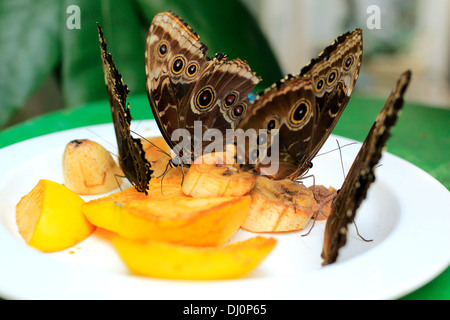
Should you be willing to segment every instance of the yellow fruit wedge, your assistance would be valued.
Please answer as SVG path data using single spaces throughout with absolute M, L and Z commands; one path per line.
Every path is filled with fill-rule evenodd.
M 248 213 L 251 200 L 249 196 L 235 197 L 201 198 L 195 198 L 183 196 L 168 197 L 131 201 L 121 204 L 114 201 L 91 201 L 83 205 L 82 210 L 84 214 L 91 223 L 99 227 L 112 231 L 129 239 L 162 241 L 197 246 L 210 246 L 221 245 L 227 242 L 239 228 Z
M 257 237 L 220 247 L 193 247 L 152 241 L 146 242 L 133 241 L 120 237 L 115 237 L 113 243 L 118 253 L 131 272 L 138 275 L 149 277 L 172 279 L 197 280 L 219 280 L 240 278 L 246 275 L 256 268 L 269 254 L 275 246 L 277 241 L 273 238 Z
M 317 205 L 312 192 L 302 184 L 289 180 L 273 180 L 259 175 L 256 181 L 255 186 L 250 193 L 252 200 L 248 216 L 242 225 L 242 229 L 252 232 L 285 232 L 303 229 L 316 211 Z
M 130 187 L 121 191 L 110 194 L 110 195 L 92 200 L 88 203 L 99 203 L 106 202 L 113 203 L 124 204 L 131 201 L 144 200 L 148 199 L 151 197 L 148 195 L 146 195 L 142 192 L 136 191 L 138 190 L 134 187 Z
M 63 172 L 64 184 L 73 191 L 81 195 L 91 195 L 102 194 L 111 191 L 120 187 L 122 180 L 123 173 L 110 154 L 103 146 L 93 141 L 86 139 L 80 139 L 69 142 L 66 146 L 63 156 Z
M 81 211 L 81 207 L 84 202 L 79 196 L 68 188 L 58 183 L 47 180 L 40 180 L 36 186 L 29 193 L 23 197 L 16 206 L 16 220 L 19 232 L 26 242 L 31 246 L 39 250 L 46 252 L 50 252 L 59 251 L 73 246 L 88 237 L 96 229 L 84 216 Z
M 247 172 L 240 171 L 237 165 L 226 163 L 226 153 L 219 153 L 214 155 L 206 155 L 192 164 L 184 179 L 182 190 L 187 195 L 200 198 L 205 197 L 239 196 L 246 195 L 252 189 L 257 176 Z M 217 162 L 217 159 L 223 159 L 222 162 Z
M 135 187 L 130 187 L 121 191 L 113 193 L 109 195 L 90 201 L 90 203 L 110 202 L 114 202 L 117 204 L 124 204 L 133 201 L 148 200 L 157 198 L 174 197 L 178 196 L 183 197 L 185 196 L 181 189 L 182 176 L 172 177 L 168 177 L 164 179 L 152 179 L 149 185 L 148 194 L 146 195 L 142 192 L 137 191 Z

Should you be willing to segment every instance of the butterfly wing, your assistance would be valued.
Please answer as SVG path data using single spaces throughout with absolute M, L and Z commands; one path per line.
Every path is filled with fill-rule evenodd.
M 341 35 L 332 45 L 328 47 L 314 60 L 307 66 L 303 68 L 300 74 L 311 77 L 316 96 L 316 110 L 318 110 L 315 120 L 315 129 L 308 144 L 307 151 L 300 161 L 308 165 L 326 141 L 334 128 L 348 103 L 352 92 L 358 78 L 361 64 L 363 48 L 362 35 L 361 29 L 356 29 L 352 32 Z M 303 156 L 298 151 L 304 149 L 299 145 L 295 146 L 295 143 L 291 149 L 293 153 L 297 150 L 297 159 L 298 155 Z
M 279 149 L 279 172 L 270 176 L 275 179 L 296 178 L 308 168 L 312 160 L 331 133 L 347 104 L 359 74 L 362 55 L 362 34 L 360 28 L 342 35 L 331 45 L 326 48 L 318 57 L 314 59 L 295 76 L 289 76 L 275 84 L 258 95 L 255 102 L 251 105 L 248 115 L 242 119 L 238 127 L 245 131 L 249 129 L 265 129 L 269 130 L 278 129 Z M 255 165 L 246 165 L 242 167 L 246 170 L 252 169 L 259 172 L 265 167 L 261 158 Z M 253 158 L 251 154 L 255 151 L 248 147 L 244 152 L 247 159 Z
M 183 20 L 169 12 L 165 12 L 156 15 L 149 29 L 147 40 L 145 56 L 146 87 L 152 110 L 164 138 L 172 149 L 177 143 L 172 139 L 175 129 L 186 129 L 190 135 L 194 136 L 194 121 L 201 121 L 201 134 L 209 129 L 214 128 L 223 131 L 234 128 L 236 124 L 246 113 L 249 103 L 248 95 L 260 80 L 250 69 L 247 64 L 239 59 L 227 61 L 225 55 L 218 53 L 211 59 L 207 57 L 208 47 L 199 41 L 199 37 Z M 192 141 L 192 151 L 194 146 Z
M 374 123 L 359 152 L 338 194 L 333 203 L 331 212 L 327 220 L 322 254 L 323 261 L 323 265 L 334 263 L 337 258 L 339 249 L 346 244 L 347 225 L 352 222 L 361 203 L 366 197 L 367 191 L 370 185 L 375 179 L 374 170 L 382 154 L 382 150 L 390 136 L 390 130 L 396 123 L 399 112 L 403 105 L 403 97 L 411 78 L 411 72 L 408 71 L 402 74 L 384 106 Z
M 251 105 L 248 115 L 239 123 L 240 134 L 248 136 L 248 144 L 243 140 L 236 143 L 239 152 L 245 157 L 244 164 L 241 168 L 245 170 L 254 170 L 265 175 L 269 173 L 264 171 L 272 164 L 265 161 L 266 154 L 279 153 L 279 158 L 271 159 L 279 162 L 278 169 L 269 176 L 274 179 L 283 179 L 296 171 L 299 165 L 297 158 L 292 155 L 289 149 L 293 135 L 297 141 L 302 142 L 310 139 L 311 134 L 314 130 L 314 125 L 316 114 L 312 109 L 315 103 L 315 95 L 311 78 L 301 76 L 293 77 L 289 76 L 267 90 L 262 94 L 258 95 L 255 102 Z M 297 112 L 301 118 L 294 116 L 296 109 L 304 108 L 303 113 Z M 274 145 L 275 138 L 279 139 L 278 146 L 278 153 Z M 268 146 L 267 152 L 262 152 L 263 142 Z M 306 148 L 300 152 L 306 153 Z M 252 145 L 251 141 L 258 141 Z
M 107 90 L 117 143 L 118 144 L 119 164 L 127 179 L 135 186 L 138 191 L 147 193 L 148 186 L 152 172 L 150 163 L 146 160 L 144 151 L 140 139 L 136 139 L 131 136 L 130 127 L 131 120 L 132 120 L 129 107 L 126 103 L 126 98 L 129 92 L 128 87 L 124 84 L 121 76 L 112 59 L 112 55 L 107 52 L 107 47 L 101 27 L 97 24 L 101 52 L 101 56 Z

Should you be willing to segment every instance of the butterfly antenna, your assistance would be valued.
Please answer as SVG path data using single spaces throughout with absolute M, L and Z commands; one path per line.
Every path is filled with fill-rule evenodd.
M 86 130 L 95 135 L 98 137 L 107 144 L 111 146 L 112 147 L 117 147 L 117 145 L 107 140 L 99 134 L 98 133 L 94 131 L 89 128 L 86 128 Z
M 110 151 L 108 151 L 109 153 L 117 159 L 119 160 L 119 156 L 116 154 Z
M 126 180 L 126 176 L 122 176 L 117 174 L 114 174 L 115 179 L 119 189 L 122 191 L 121 182 L 120 184 L 118 178 L 125 178 Z
M 333 152 L 339 149 L 340 148 L 335 148 L 337 149 L 334 149 L 327 151 L 324 152 L 316 155 L 315 157 L 317 157 L 328 154 L 329 153 Z M 342 148 L 355 144 L 357 144 L 357 142 L 353 142 L 346 144 L 340 147 L 341 148 Z
M 118 145 L 115 145 L 109 141 L 104 138 L 100 135 L 94 131 L 88 128 L 86 128 L 86 130 L 100 138 L 103 141 L 107 144 L 115 148 Z M 117 159 L 120 157 L 118 155 L 114 153 L 109 150 L 108 151 L 108 152 Z
M 138 133 L 132 130 L 130 130 L 132 133 L 138 136 L 142 139 L 149 143 L 153 146 L 157 148 L 158 150 L 159 151 L 171 158 L 171 155 L 158 146 L 156 145 L 152 142 Z
M 133 120 L 133 123 L 137 125 L 134 126 L 134 130 L 137 130 L 140 125 L 142 122 L 142 120 Z M 132 131 L 131 128 L 130 131 Z
M 340 157 L 341 167 L 344 178 L 344 180 L 346 176 L 344 167 L 343 162 L 342 153 L 340 145 L 338 140 L 336 138 L 336 142 L 338 146 Z

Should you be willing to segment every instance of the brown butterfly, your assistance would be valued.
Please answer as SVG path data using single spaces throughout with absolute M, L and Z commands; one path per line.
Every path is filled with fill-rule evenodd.
M 349 223 L 353 222 L 357 210 L 362 202 L 366 197 L 368 188 L 375 179 L 374 169 L 382 155 L 382 151 L 390 135 L 390 130 L 395 124 L 404 101 L 403 97 L 411 78 L 411 72 L 407 71 L 402 74 L 384 106 L 374 123 L 359 152 L 338 194 L 334 200 L 331 211 L 326 224 L 324 242 L 322 251 L 323 265 L 327 265 L 335 262 L 337 258 L 339 249 L 346 244 L 347 227 Z
M 274 129 L 279 129 L 280 147 L 278 172 L 270 176 L 275 179 L 296 178 L 311 166 L 311 161 L 330 134 L 348 102 L 359 73 L 362 54 L 362 36 L 360 28 L 340 36 L 332 45 L 328 47 L 296 76 L 290 76 L 278 82 L 258 96 L 256 101 L 250 105 L 248 95 L 260 79 L 252 72 L 247 64 L 238 59 L 227 61 L 225 55 L 218 53 L 212 60 L 207 57 L 207 47 L 199 41 L 199 37 L 183 20 L 167 11 L 155 16 L 148 33 L 146 49 L 146 60 L 147 92 L 154 115 L 162 133 L 172 150 L 177 143 L 171 138 L 177 129 L 187 129 L 192 137 L 194 133 L 194 122 L 201 121 L 201 134 L 212 128 L 218 129 L 225 133 L 226 129 L 241 129 L 246 132 L 250 129 L 266 129 L 270 132 Z M 243 152 L 244 170 L 260 173 L 264 165 L 257 150 L 247 147 Z M 200 144 L 200 153 L 209 141 L 191 141 L 188 152 L 190 161 L 199 155 L 193 151 Z M 271 146 L 271 138 L 267 135 L 254 137 L 259 145 L 262 140 Z M 251 158 L 256 158 L 256 163 L 249 163 Z
M 139 191 L 147 194 L 148 185 L 152 174 L 151 166 L 146 157 L 140 139 L 132 138 L 130 130 L 130 125 L 132 118 L 130 113 L 129 104 L 126 104 L 126 98 L 129 92 L 128 88 L 123 82 L 121 74 L 118 71 L 112 59 L 111 54 L 107 52 L 107 47 L 103 36 L 103 32 L 98 23 L 97 23 L 103 68 L 105 80 L 116 137 L 118 148 L 119 163 L 122 170 L 126 177 L 135 187 Z
M 222 53 L 217 53 L 212 59 L 207 56 L 208 49 L 206 45 L 199 41 L 199 36 L 180 18 L 170 12 L 163 12 L 155 16 L 149 30 L 146 43 L 145 60 L 146 86 L 149 100 L 156 121 L 164 138 L 172 149 L 177 145 L 177 141 L 173 138 L 176 129 L 186 129 L 191 138 L 196 137 L 194 125 L 196 121 L 201 121 L 199 129 L 202 137 L 209 128 L 214 128 L 224 132 L 228 129 L 234 129 L 239 120 L 246 116 L 249 104 L 248 95 L 260 80 L 250 68 L 247 63 L 237 59 L 227 61 L 227 56 Z M 182 151 L 186 152 L 183 157 L 184 163 L 189 164 L 198 154 L 193 152 L 199 147 L 200 151 L 211 142 L 191 140 L 188 147 L 174 152 L 179 155 Z
M 318 57 L 314 59 L 295 76 L 289 75 L 258 95 L 255 102 L 250 105 L 249 112 L 245 115 L 237 126 L 249 139 L 251 143 L 237 145 L 237 158 L 243 170 L 261 173 L 273 179 L 296 179 L 312 166 L 311 162 L 325 142 L 331 133 L 347 104 L 358 77 L 362 58 L 362 33 L 359 28 L 338 37 L 334 43 L 323 50 Z M 276 151 L 273 144 L 275 138 L 278 142 Z M 262 145 L 267 146 L 264 151 Z

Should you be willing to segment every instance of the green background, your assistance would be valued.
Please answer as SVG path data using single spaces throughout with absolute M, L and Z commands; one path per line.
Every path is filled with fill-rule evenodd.
M 52 76 L 56 79 L 58 96 L 61 100 L 60 108 L 69 108 L 104 99 L 104 77 L 101 62 L 96 23 L 98 21 L 104 32 L 105 40 L 117 66 L 131 90 L 130 96 L 145 93 L 144 50 L 148 28 L 153 18 L 157 13 L 170 10 L 184 19 L 201 36 L 200 40 L 209 46 L 209 57 L 218 52 L 228 54 L 230 59 L 238 57 L 248 62 L 254 72 L 263 78 L 259 88 L 262 89 L 283 77 L 279 65 L 258 23 L 243 4 L 238 0 L 228 0 L 224 3 L 206 0 L 14 0 L 0 0 L 0 128 L 10 125 L 12 119 L 24 106 L 35 92 Z M 69 7 L 74 5 L 79 7 L 80 29 L 68 29 L 75 17 Z

